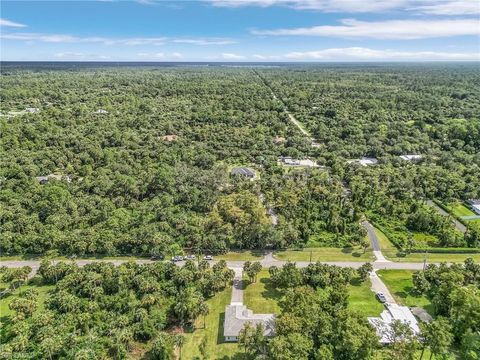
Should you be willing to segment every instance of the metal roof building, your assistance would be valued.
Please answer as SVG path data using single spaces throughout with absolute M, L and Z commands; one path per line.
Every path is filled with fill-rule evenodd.
M 249 178 L 254 178 L 255 176 L 255 172 L 253 169 L 246 167 L 237 167 L 232 169 L 231 174 L 234 176 L 243 176 Z
M 392 342 L 391 329 L 392 323 L 396 320 L 401 321 L 408 324 L 410 328 L 414 334 L 419 334 L 420 330 L 417 321 L 415 317 L 408 307 L 404 306 L 400 306 L 396 304 L 390 303 L 386 303 L 386 309 L 380 315 L 380 317 L 369 317 L 368 320 L 370 324 L 374 326 L 382 344 L 387 344 Z

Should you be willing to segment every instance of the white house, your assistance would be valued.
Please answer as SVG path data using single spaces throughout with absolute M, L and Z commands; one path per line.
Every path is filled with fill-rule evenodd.
M 388 344 L 393 342 L 392 335 L 392 330 L 391 326 L 394 321 L 398 320 L 408 324 L 412 331 L 416 335 L 420 333 L 418 323 L 415 317 L 408 307 L 404 306 L 400 306 L 396 304 L 392 303 L 386 303 L 386 309 L 380 315 L 380 317 L 369 317 L 368 320 L 371 325 L 374 326 L 382 344 Z

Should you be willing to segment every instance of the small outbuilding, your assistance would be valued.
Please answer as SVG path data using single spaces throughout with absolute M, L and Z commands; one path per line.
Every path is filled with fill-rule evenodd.
M 96 114 L 108 114 L 108 111 L 107 111 L 103 109 L 99 109 L 94 112 Z
M 71 177 L 68 175 L 64 176 L 59 174 L 48 174 L 50 175 L 40 176 L 36 177 L 36 180 L 42 185 L 47 183 L 51 180 L 61 181 L 64 180 L 69 183 L 71 182 Z
M 178 136 L 177 135 L 169 134 L 171 135 L 166 135 L 162 136 L 162 140 L 166 141 L 167 142 L 172 142 L 177 140 Z
M 39 111 L 39 109 L 38 108 L 28 107 L 26 109 L 25 107 L 25 112 L 35 114 L 33 113 L 38 113 Z
M 255 178 L 256 173 L 255 172 L 253 169 L 246 167 L 236 167 L 232 169 L 231 174 L 233 176 L 239 176 L 251 179 Z

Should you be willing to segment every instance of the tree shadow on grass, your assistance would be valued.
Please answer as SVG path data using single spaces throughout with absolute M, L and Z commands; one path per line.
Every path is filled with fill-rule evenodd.
M 361 286 L 362 282 L 360 278 L 361 277 L 356 277 L 352 279 L 351 278 L 350 285 L 353 286 Z
M 350 254 L 352 253 L 354 249 L 351 247 L 346 247 L 342 248 L 341 252 L 345 254 Z
M 280 300 L 283 295 L 283 293 L 276 288 L 270 278 L 263 278 L 259 280 L 264 285 L 264 289 L 266 289 L 262 292 L 262 296 L 267 299 Z
M 224 334 L 224 326 L 225 316 L 225 312 L 223 312 L 219 314 L 219 318 L 217 338 L 217 344 L 221 344 L 225 343 Z

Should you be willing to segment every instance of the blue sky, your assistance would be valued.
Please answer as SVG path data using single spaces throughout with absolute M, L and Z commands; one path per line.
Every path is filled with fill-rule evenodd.
M 377 61 L 480 60 L 480 1 L 476 0 L 219 0 L 173 1 L 142 0 L 134 1 L 13 1 L 3 0 L 1 4 L 0 47 L 2 60 L 147 61 Z

